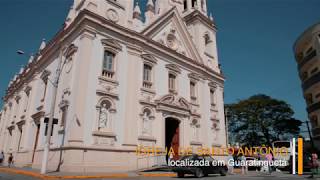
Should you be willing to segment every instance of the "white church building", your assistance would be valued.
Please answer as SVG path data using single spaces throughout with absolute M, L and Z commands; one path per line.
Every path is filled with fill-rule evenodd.
M 212 17 L 208 16 L 206 0 L 148 0 L 147 4 L 137 3 L 133 0 L 74 0 L 64 26 L 51 41 L 42 43 L 38 53 L 30 57 L 28 64 L 11 80 L 3 100 L 4 104 L 0 116 L 0 150 L 8 157 L 9 153 L 13 154 L 16 166 L 37 168 L 41 167 L 43 153 L 48 121 L 54 93 L 52 83 L 56 75 L 60 73 L 55 107 L 53 131 L 51 137 L 48 169 L 74 172 L 116 172 L 148 168 L 165 162 L 165 157 L 141 157 L 136 155 L 136 150 L 139 145 L 154 147 L 172 147 L 177 150 L 181 147 L 226 147 L 227 143 L 226 125 L 224 115 L 224 78 L 218 62 L 216 36 L 217 30 Z

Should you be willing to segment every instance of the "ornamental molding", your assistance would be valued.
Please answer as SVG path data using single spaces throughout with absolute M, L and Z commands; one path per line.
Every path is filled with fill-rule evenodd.
M 16 123 L 19 128 L 20 128 L 24 125 L 26 121 L 24 120 L 22 120 Z
M 176 96 L 172 94 L 168 94 L 155 101 L 155 102 L 157 105 L 157 110 L 171 112 L 177 114 L 182 114 L 188 116 L 190 116 L 191 112 L 191 106 L 190 104 L 185 98 Z
M 119 15 L 115 9 L 108 9 L 106 14 L 108 19 L 113 22 L 116 23 L 119 21 Z
M 170 71 L 180 74 L 181 72 L 181 70 L 177 65 L 173 64 L 167 64 L 165 67 Z
M 71 44 L 66 50 L 64 54 L 64 56 L 68 59 L 71 57 L 77 52 L 78 48 L 78 47 L 73 44 Z
M 214 82 L 209 82 L 208 84 L 210 88 L 216 89 L 218 86 L 218 84 Z
M 202 78 L 201 77 L 199 74 L 193 73 L 189 73 L 188 76 L 191 80 L 198 81 Z
M 67 100 L 63 100 L 58 104 L 60 105 L 58 105 L 60 109 L 63 109 L 69 106 L 69 101 Z
M 50 71 L 45 69 L 40 76 L 40 78 L 44 81 L 46 81 L 50 75 L 52 73 Z
M 148 62 L 148 63 L 152 65 L 157 64 L 157 60 L 153 55 L 145 53 L 146 54 L 143 54 L 141 55 L 142 59 Z
M 44 111 L 40 111 L 36 113 L 31 116 L 35 123 L 36 124 L 40 124 L 40 119 L 45 116 L 45 112 Z
M 102 39 L 101 42 L 105 49 L 110 51 L 116 54 L 120 51 L 122 51 L 122 47 L 120 43 L 118 43 L 120 42 L 112 38 L 105 38 L 107 39 Z
M 24 91 L 25 93 L 29 93 L 32 89 L 32 87 L 28 85 L 24 88 Z

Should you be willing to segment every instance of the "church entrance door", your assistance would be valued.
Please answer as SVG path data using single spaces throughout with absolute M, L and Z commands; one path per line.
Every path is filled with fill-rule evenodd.
M 179 143 L 180 135 L 179 131 L 180 131 L 179 127 L 180 121 L 176 119 L 172 118 L 166 118 L 165 121 L 165 144 L 168 151 L 169 152 L 171 148 L 175 151 L 174 152 L 173 159 L 176 160 L 179 158 Z M 168 160 L 169 157 L 168 153 L 166 159 Z

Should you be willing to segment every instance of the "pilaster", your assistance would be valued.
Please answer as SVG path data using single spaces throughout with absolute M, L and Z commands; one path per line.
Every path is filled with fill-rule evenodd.
M 77 59 L 75 59 L 75 80 L 72 86 L 74 91 L 73 98 L 74 105 L 73 108 L 73 114 L 71 119 L 69 119 L 70 123 L 70 129 L 68 137 L 68 143 L 71 145 L 79 145 L 83 144 L 84 140 L 85 125 L 85 121 L 90 119 L 86 119 L 86 106 L 88 99 L 93 97 L 87 97 L 88 89 L 88 82 L 90 65 L 93 61 L 92 56 L 93 42 L 96 37 L 96 33 L 85 29 L 81 32 L 80 36 L 79 45 L 79 55 Z

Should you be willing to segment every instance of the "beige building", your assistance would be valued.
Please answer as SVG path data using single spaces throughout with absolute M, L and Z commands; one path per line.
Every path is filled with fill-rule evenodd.
M 298 39 L 294 45 L 294 49 L 298 66 L 299 74 L 302 84 L 304 95 L 307 105 L 307 109 L 309 117 L 312 127 L 312 132 L 316 147 L 320 150 L 320 24 L 316 24 L 307 29 Z
M 226 138 L 223 95 L 224 89 L 224 77 L 219 66 L 216 39 L 216 27 L 212 18 L 208 14 L 205 0 L 149 0 L 147 4 L 134 4 L 134 0 L 75 0 L 66 20 L 64 28 L 60 30 L 49 43 L 42 42 L 38 54 L 29 58 L 29 62 L 10 82 L 4 100 L 4 106 L 1 112 L 0 131 L 0 147 L 6 154 L 13 153 L 16 165 L 40 168 L 42 159 L 48 121 L 53 94 L 52 82 L 58 72 L 60 78 L 55 106 L 54 122 L 49 159 L 49 170 L 55 170 L 59 167 L 62 171 L 91 172 L 111 172 L 133 170 L 165 164 L 166 156 L 150 157 L 141 157 L 136 155 L 137 145 L 177 148 L 182 147 L 226 147 Z M 145 18 L 143 21 L 140 6 L 146 6 Z M 57 70 L 61 69 L 61 74 Z

